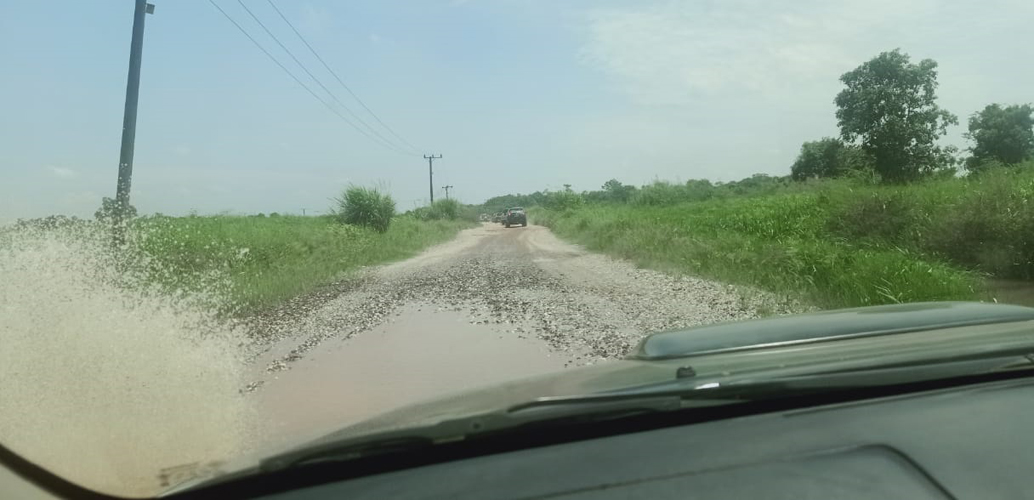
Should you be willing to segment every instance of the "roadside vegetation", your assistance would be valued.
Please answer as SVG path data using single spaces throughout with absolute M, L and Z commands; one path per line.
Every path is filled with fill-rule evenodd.
M 907 55 L 897 50 L 883 53 L 840 77 L 845 88 L 835 98 L 841 135 L 804 143 L 787 176 L 756 175 L 736 182 L 718 183 L 696 179 L 681 183 L 658 181 L 640 188 L 611 179 L 598 190 L 579 193 L 570 188 L 488 199 L 485 208 L 501 205 L 533 206 L 532 221 L 551 227 L 557 234 L 592 249 L 635 261 L 641 265 L 760 287 L 823 307 L 841 307 L 930 300 L 987 299 L 986 278 L 1034 280 L 1034 110 L 1028 105 L 990 104 L 970 117 L 966 136 L 972 143 L 967 158 L 937 142 L 958 119 L 936 105 L 937 63 L 927 59 L 913 64 Z
M 449 240 L 469 224 L 456 220 L 420 221 L 410 217 L 395 217 L 385 231 L 369 227 L 340 223 L 335 216 L 306 217 L 294 216 L 265 217 L 245 216 L 214 216 L 210 217 L 144 217 L 134 221 L 135 245 L 145 257 L 152 278 L 172 290 L 202 291 L 217 289 L 230 297 L 228 306 L 244 313 L 272 305 L 312 290 L 358 268 L 408 258 L 429 246 Z
M 680 201 L 670 193 L 680 191 L 690 198 L 700 195 L 698 190 L 680 190 L 678 185 L 660 183 L 637 190 L 640 196 L 627 203 L 600 203 L 569 210 L 546 206 L 532 210 L 533 220 L 586 247 L 631 260 L 648 267 L 678 271 L 757 287 L 801 298 L 822 308 L 931 300 L 964 300 L 985 298 L 984 277 L 1034 280 L 1034 162 L 1015 169 L 999 169 L 976 177 L 939 179 L 910 185 L 873 185 L 851 180 L 818 181 L 799 184 L 772 183 L 777 192 L 752 195 L 731 195 L 719 186 L 711 188 L 715 194 L 705 201 Z
M 428 206 L 422 207 L 406 212 L 406 215 L 421 220 L 429 221 L 442 220 L 462 220 L 472 222 L 477 222 L 479 213 L 479 206 L 462 204 L 454 199 L 445 199 L 439 200 Z
M 374 188 L 367 188 L 359 186 L 349 186 L 336 200 L 338 205 L 337 216 L 340 223 L 368 227 L 383 233 L 387 231 L 395 212 L 395 202 L 389 195 Z
M 459 218 L 463 210 L 435 203 L 436 217 L 419 217 L 414 214 L 396 215 L 394 202 L 389 195 L 375 189 L 350 186 L 342 192 L 331 214 L 319 216 L 298 216 L 273 214 L 170 217 L 158 214 L 132 218 L 127 250 L 120 252 L 122 264 L 168 293 L 187 296 L 218 308 L 223 314 L 236 315 L 249 314 L 314 290 L 362 267 L 409 258 L 427 247 L 450 240 L 462 229 L 473 226 L 471 221 Z M 18 238 L 18 232 L 63 231 L 66 236 L 104 241 L 96 248 L 106 248 L 109 240 L 111 201 L 107 199 L 93 221 L 57 216 L 22 221 L 0 232 L 0 245 L 10 244 Z
M 144 217 L 134 220 L 135 246 L 145 257 L 151 278 L 173 290 L 223 289 L 222 295 L 230 298 L 228 305 L 240 314 L 271 306 L 341 278 L 343 274 L 363 267 L 407 258 L 430 246 L 449 240 L 460 230 L 472 226 L 454 211 L 433 219 L 395 214 L 395 203 L 391 196 L 375 188 L 348 186 L 338 198 L 335 214 L 315 217 L 283 216 Z

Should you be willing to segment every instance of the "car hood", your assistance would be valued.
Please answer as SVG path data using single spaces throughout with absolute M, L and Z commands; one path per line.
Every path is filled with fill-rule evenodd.
M 302 449 L 328 442 L 356 439 L 400 429 L 433 426 L 442 422 L 501 411 L 542 398 L 587 395 L 621 391 L 671 381 L 689 374 L 701 383 L 718 380 L 763 380 L 780 377 L 839 370 L 861 369 L 879 363 L 908 363 L 1008 348 L 1030 349 L 1034 353 L 1034 308 L 992 304 L 955 302 L 914 304 L 848 309 L 705 326 L 650 335 L 626 358 L 462 392 L 402 407 L 347 427 L 295 448 Z M 221 468 L 247 474 L 256 457 L 242 457 Z M 211 478 L 197 478 L 178 485 L 167 493 L 182 491 Z
M 858 368 L 895 358 L 905 363 L 938 356 L 969 353 L 1014 343 L 1029 344 L 1034 350 L 1034 308 L 1008 305 L 961 302 L 938 302 L 856 308 L 720 324 L 651 334 L 626 358 L 462 392 L 399 408 L 332 433 L 327 439 L 338 439 L 414 426 L 433 425 L 441 421 L 501 410 L 541 398 L 605 393 L 674 380 L 681 370 L 689 369 L 700 380 L 749 376 L 761 379 L 824 369 Z

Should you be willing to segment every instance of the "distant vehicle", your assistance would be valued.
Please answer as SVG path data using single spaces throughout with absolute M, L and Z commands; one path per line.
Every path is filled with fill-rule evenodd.
M 527 219 L 525 211 L 522 207 L 514 207 L 507 210 L 505 219 L 503 223 L 506 228 L 509 228 L 510 226 L 519 224 L 523 227 L 527 227 Z
M 502 223 L 504 215 L 504 214 L 500 212 L 501 213 L 496 213 L 493 215 L 492 222 L 495 222 Z
M 479 219 L 482 222 L 487 222 L 491 219 L 490 218 L 489 214 L 485 213 L 481 213 L 483 214 L 480 214 Z

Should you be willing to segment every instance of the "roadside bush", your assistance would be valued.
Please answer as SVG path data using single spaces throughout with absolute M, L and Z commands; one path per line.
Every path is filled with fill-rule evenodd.
M 954 262 L 976 268 L 1003 278 L 1034 279 L 1034 188 L 1034 171 L 1029 163 L 1026 170 L 997 169 L 941 186 L 943 202 L 932 215 L 925 237 L 921 243 L 929 250 L 944 256 Z
M 459 204 L 459 210 L 457 214 L 457 219 L 461 220 L 473 222 L 479 222 L 479 214 L 480 216 L 479 206 L 471 205 Z
M 455 220 L 458 216 L 460 207 L 458 201 L 453 199 L 447 199 L 434 202 L 426 214 L 426 220 Z
M 479 206 L 463 204 L 454 199 L 446 199 L 434 202 L 434 205 L 420 207 L 407 211 L 405 215 L 410 216 L 418 220 L 424 221 L 445 220 L 459 220 L 473 222 L 479 222 Z
M 889 241 L 899 241 L 906 238 L 915 221 L 917 209 L 915 199 L 897 191 L 873 190 L 868 192 L 854 193 L 841 199 L 832 210 L 827 222 L 827 228 L 834 234 L 853 240 L 865 239 Z
M 681 191 L 680 186 L 675 185 L 665 181 L 655 181 L 653 184 L 644 186 L 632 197 L 631 202 L 633 205 L 646 206 L 666 206 L 676 204 L 686 200 Z
M 668 206 L 688 202 L 695 202 L 708 200 L 716 196 L 716 189 L 711 183 L 705 180 L 691 180 L 684 184 L 675 184 L 664 181 L 657 181 L 640 189 L 631 197 L 630 201 L 633 205 L 644 206 Z
M 929 300 L 968 300 L 980 293 L 978 277 L 918 252 L 888 245 L 860 247 L 847 240 L 832 240 L 823 231 L 824 213 L 817 208 L 816 197 L 779 196 L 770 198 L 758 198 L 652 208 L 640 207 L 603 207 L 567 212 L 557 212 L 541 209 L 534 211 L 535 221 L 590 249 L 629 259 L 643 266 L 691 274 L 764 289 L 822 307 L 843 307 Z M 782 203 L 786 210 L 776 209 Z
M 283 215 L 272 218 L 235 216 L 138 218 L 132 222 L 130 235 L 133 254 L 138 255 L 149 280 L 172 293 L 188 292 L 225 299 L 216 304 L 221 312 L 231 314 L 255 312 L 317 289 L 321 285 L 340 280 L 343 274 L 365 266 L 409 257 L 428 247 L 448 240 L 470 224 L 451 221 L 423 222 L 410 217 L 397 217 L 386 232 L 351 224 L 341 224 L 336 216 L 310 217 Z M 0 228 L 0 246 L 4 242 Z
M 575 209 L 584 205 L 584 199 L 580 194 L 572 191 L 569 187 L 563 191 L 551 192 L 547 193 L 545 206 L 553 210 L 565 211 Z
M 343 223 L 370 227 L 380 232 L 386 232 L 395 213 L 395 202 L 388 194 L 382 193 L 378 189 L 355 186 L 349 186 L 336 200 L 338 204 L 337 216 L 339 221 Z

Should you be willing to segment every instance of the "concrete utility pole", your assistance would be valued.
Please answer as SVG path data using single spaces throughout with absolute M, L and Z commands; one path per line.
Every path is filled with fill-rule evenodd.
M 136 0 L 133 25 L 125 106 L 115 205 L 113 235 L 115 244 L 120 247 L 125 241 L 125 225 L 130 202 L 130 191 L 134 151 L 138 100 L 145 16 L 154 12 L 154 5 L 144 0 Z
M 423 158 L 428 159 L 429 167 L 429 179 L 430 197 L 430 201 L 432 205 L 434 201 L 433 184 L 433 160 L 442 158 L 441 153 L 436 156 L 432 154 L 433 155 L 424 155 Z
M 455 187 L 451 185 L 446 185 L 448 186 L 443 186 L 442 189 L 444 189 L 446 194 L 446 199 L 449 199 L 449 189 L 450 189 Z

